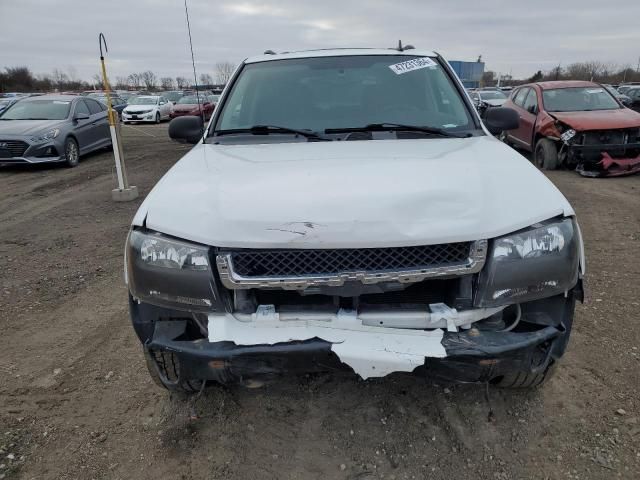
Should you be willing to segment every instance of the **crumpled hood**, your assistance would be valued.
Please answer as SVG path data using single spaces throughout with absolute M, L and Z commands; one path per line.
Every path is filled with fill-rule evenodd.
M 18 135 L 27 136 L 45 132 L 61 125 L 65 121 L 55 120 L 0 120 L 0 135 L 4 134 L 7 135 Z
M 144 201 L 134 219 L 135 226 L 145 224 L 150 229 L 205 244 L 224 247 L 265 248 L 336 248 L 417 245 L 489 238 L 508 233 L 555 216 L 574 214 L 570 205 L 552 183 L 523 157 L 491 136 L 463 139 L 379 140 L 374 141 L 291 143 L 251 145 L 197 145 L 162 178 Z
M 578 131 L 590 130 L 613 129 L 618 129 L 640 127 L 640 113 L 627 108 L 623 108 L 615 110 L 608 110 L 581 112 L 547 112 L 553 117 Z

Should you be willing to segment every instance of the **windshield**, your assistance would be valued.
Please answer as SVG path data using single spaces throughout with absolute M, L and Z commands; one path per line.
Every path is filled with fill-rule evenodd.
M 31 100 L 29 101 L 21 101 L 16 103 L 5 111 L 2 115 L 2 120 L 61 120 L 67 118 L 70 109 L 71 101 L 55 100 Z
M 484 100 L 506 100 L 506 95 L 500 91 L 482 91 L 484 92 L 479 92 L 480 97 Z
M 449 129 L 453 131 L 475 128 L 463 100 L 444 70 L 432 58 L 401 55 L 373 55 L 305 58 L 269 61 L 245 65 L 225 102 L 215 130 L 247 129 L 257 125 L 270 125 L 322 133 L 327 129 L 356 128 L 379 123 L 389 123 Z
M 591 87 L 580 87 L 543 90 L 543 100 L 546 111 L 554 112 L 589 111 L 598 110 L 619 109 L 620 107 L 616 100 L 602 87 L 595 86 Z
M 187 96 L 179 99 L 177 103 L 180 104 L 198 104 L 198 98 L 195 96 Z M 200 96 L 200 103 L 202 103 L 206 100 L 204 100 L 204 96 Z
M 134 97 L 136 98 L 132 98 L 128 101 L 129 105 L 154 105 L 158 102 L 156 97 Z

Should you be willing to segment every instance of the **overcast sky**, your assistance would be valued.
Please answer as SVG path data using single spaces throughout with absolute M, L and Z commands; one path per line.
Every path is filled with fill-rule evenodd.
M 214 74 L 214 63 L 221 61 L 237 62 L 268 49 L 278 51 L 346 46 L 363 47 L 392 47 L 400 39 L 419 48 L 438 51 L 451 60 L 475 60 L 481 53 L 488 69 L 520 77 L 576 61 L 597 60 L 636 67 L 640 53 L 640 0 L 623 0 L 613 4 L 599 0 L 539 0 L 535 1 L 463 0 L 286 0 L 262 1 L 188 0 L 193 40 L 198 72 Z M 35 73 L 45 73 L 57 68 L 76 71 L 79 78 L 90 79 L 99 69 L 98 32 L 103 31 L 108 41 L 107 67 L 111 78 L 150 69 L 160 76 L 192 75 L 183 0 L 0 0 L 0 67 L 28 65 Z

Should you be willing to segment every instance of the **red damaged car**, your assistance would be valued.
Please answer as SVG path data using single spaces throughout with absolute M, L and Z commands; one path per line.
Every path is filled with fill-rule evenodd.
M 549 170 L 561 167 L 575 168 L 581 175 L 595 177 L 628 175 L 640 171 L 640 113 L 625 107 L 601 85 L 585 81 L 550 81 L 523 85 L 514 90 L 504 106 L 516 110 L 520 117 L 519 129 L 503 133 L 503 140 L 513 146 L 533 152 L 534 162 L 538 167 Z
M 185 96 L 179 99 L 171 108 L 170 117 L 175 118 L 181 116 L 197 116 L 201 115 L 197 96 L 195 95 Z M 205 119 L 209 119 L 213 112 L 215 105 L 209 101 L 206 95 L 202 94 L 199 98 L 201 108 L 204 113 Z

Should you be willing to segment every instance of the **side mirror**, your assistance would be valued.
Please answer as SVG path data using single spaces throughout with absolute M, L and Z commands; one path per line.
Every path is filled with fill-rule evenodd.
M 170 138 L 180 143 L 186 143 L 195 144 L 199 142 L 203 135 L 204 131 L 204 125 L 201 116 L 180 116 L 170 121 L 168 131 Z
M 90 115 L 87 114 L 83 112 L 77 112 L 74 116 L 74 118 L 73 119 L 77 121 L 78 120 L 86 120 L 90 119 Z
M 530 113 L 535 115 L 536 113 L 537 115 L 537 107 L 536 105 L 532 105 L 526 110 Z
M 484 123 L 491 134 L 496 135 L 504 131 L 513 130 L 519 128 L 520 121 L 518 113 L 513 109 L 506 107 L 495 107 L 487 109 L 485 114 Z

